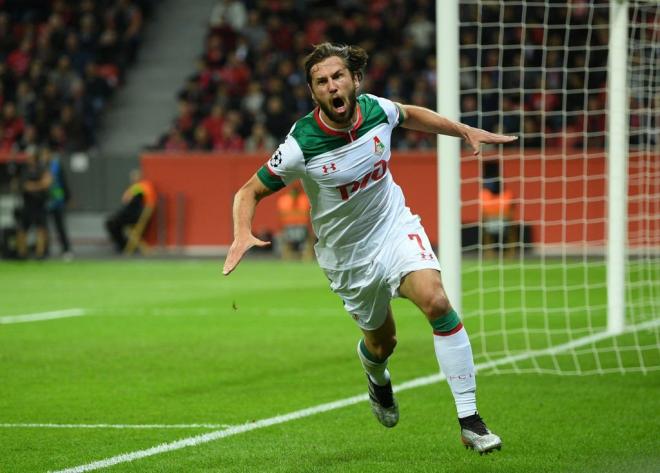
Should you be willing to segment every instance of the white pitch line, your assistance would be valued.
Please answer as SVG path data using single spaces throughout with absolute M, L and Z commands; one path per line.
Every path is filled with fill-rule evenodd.
M 232 426 L 228 424 L 140 424 L 65 424 L 43 423 L 0 423 L 0 428 L 50 428 L 73 429 L 222 429 Z
M 155 446 L 151 448 L 122 454 L 90 463 L 56 471 L 49 473 L 81 473 L 108 467 L 118 464 L 130 462 L 139 459 L 206 443 L 246 432 L 303 418 L 353 405 L 368 400 L 368 394 L 363 394 L 336 401 L 319 405 L 285 414 L 239 425 Z M 476 370 L 481 370 L 516 362 L 540 356 L 552 355 L 581 346 L 597 342 L 614 336 L 606 331 L 545 349 L 528 352 L 482 363 L 475 366 Z M 393 391 L 398 392 L 436 383 L 444 380 L 445 376 L 440 373 L 414 379 L 395 386 Z M 625 333 L 654 328 L 660 324 L 660 319 L 639 324 L 626 328 Z
M 5 324 L 11 324 L 31 322 L 57 319 L 81 316 L 85 315 L 87 313 L 84 309 L 78 308 L 74 308 L 72 309 L 67 309 L 55 311 L 27 314 L 23 315 L 3 316 L 0 317 L 0 325 Z

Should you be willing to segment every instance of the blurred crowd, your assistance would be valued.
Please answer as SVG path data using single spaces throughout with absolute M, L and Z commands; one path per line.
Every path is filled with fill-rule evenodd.
M 142 35 L 145 18 L 149 17 L 157 0 L 0 0 L 0 151 L 23 150 L 45 144 L 54 152 L 73 152 L 87 149 L 95 144 L 100 114 L 116 88 L 122 84 L 126 68 L 135 62 Z
M 577 1 L 566 3 L 523 5 L 519 2 L 508 6 L 471 4 L 461 8 L 460 59 L 461 108 L 464 123 L 519 136 L 526 147 L 554 146 L 579 147 L 603 147 L 605 138 L 605 119 L 609 18 L 609 3 L 605 0 Z
M 197 65 L 177 94 L 178 112 L 155 146 L 164 150 L 271 151 L 283 139 L 294 121 L 314 108 L 302 71 L 302 58 L 317 44 L 324 41 L 361 45 L 371 54 L 362 90 L 398 101 L 436 108 L 435 0 L 335 0 L 218 0 L 210 15 L 208 30 Z M 570 2 L 483 2 L 463 0 L 460 4 L 460 47 L 461 121 L 490 130 L 520 135 L 525 146 L 599 147 L 604 146 L 609 18 L 608 0 L 574 0 Z M 136 58 L 144 27 L 158 0 L 0 0 L 0 152 L 44 143 L 54 151 L 74 152 L 94 146 L 101 112 Z M 435 136 L 400 129 L 393 137 L 397 149 L 435 148 Z M 641 140 L 634 130 L 652 127 L 643 116 L 632 114 L 633 141 Z M 648 97 L 632 94 L 630 109 L 647 107 Z
M 253 1 L 219 0 L 211 15 L 208 32 L 197 67 L 178 93 L 178 113 L 156 146 L 164 150 L 272 151 L 296 120 L 313 108 L 303 73 L 302 60 L 313 45 L 324 41 L 361 45 L 371 55 L 362 90 L 395 100 L 436 109 L 435 2 L 431 0 L 380 0 L 368 2 L 339 0 L 330 7 L 324 1 Z M 605 91 L 609 13 L 607 0 L 575 1 L 568 6 L 543 4 L 460 2 L 461 120 L 490 130 L 521 135 L 525 146 L 603 146 L 605 126 Z M 434 148 L 436 137 L 402 129 L 393 137 L 397 149 Z

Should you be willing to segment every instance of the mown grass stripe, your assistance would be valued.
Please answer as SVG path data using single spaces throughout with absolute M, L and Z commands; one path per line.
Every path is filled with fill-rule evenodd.
M 212 432 L 158 445 L 148 449 L 122 454 L 90 463 L 56 471 L 50 473 L 80 473 L 109 467 L 117 464 L 130 462 L 143 458 L 198 445 L 254 430 L 295 420 L 353 405 L 368 400 L 367 393 L 269 418 L 243 424 Z M 612 337 L 613 335 L 607 332 L 603 332 L 544 349 L 505 357 L 476 365 L 477 371 L 541 356 L 553 355 Z M 441 373 L 411 380 L 395 386 L 393 391 L 398 392 L 436 383 L 444 380 L 445 376 Z M 629 333 L 641 330 L 650 329 L 660 325 L 660 319 L 628 327 L 625 331 Z
M 223 429 L 231 426 L 228 424 L 213 424 L 207 423 L 185 424 L 66 424 L 44 423 L 0 423 L 0 428 L 43 428 L 66 429 Z

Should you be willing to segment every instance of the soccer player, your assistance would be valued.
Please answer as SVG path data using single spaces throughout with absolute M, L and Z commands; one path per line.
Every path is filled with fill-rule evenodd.
M 251 247 L 270 245 L 252 235 L 251 224 L 258 201 L 300 178 L 311 205 L 312 226 L 318 238 L 315 250 L 318 262 L 330 281 L 331 288 L 343 301 L 345 309 L 357 323 L 363 334 L 357 348 L 357 354 L 366 372 L 372 412 L 385 427 L 395 427 L 399 418 L 398 404 L 393 395 L 387 362 L 397 343 L 395 325 L 390 303 L 392 297 L 403 296 L 419 307 L 432 327 L 437 358 L 455 400 L 463 443 L 481 453 L 501 448 L 501 439 L 487 428 L 477 411 L 475 374 L 470 342 L 458 315 L 452 308 L 442 284 L 439 264 L 420 221 L 406 206 L 401 188 L 395 183 L 389 170 L 391 134 L 395 126 L 465 139 L 477 156 L 481 143 L 509 143 L 517 138 L 492 133 L 449 120 L 426 108 L 400 104 L 368 94 L 357 95 L 368 57 L 360 47 L 324 43 L 316 46 L 305 60 L 305 70 L 309 89 L 317 107 L 295 123 L 283 142 L 264 166 L 236 193 L 233 206 L 234 238 L 224 264 L 223 273 L 228 276 Z

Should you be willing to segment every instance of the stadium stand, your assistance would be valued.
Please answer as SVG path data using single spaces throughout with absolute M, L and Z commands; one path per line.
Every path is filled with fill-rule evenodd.
M 14 149 L 22 150 L 33 144 L 48 144 L 54 151 L 68 153 L 86 150 L 95 145 L 100 116 L 113 92 L 122 85 L 126 71 L 136 60 L 145 20 L 150 17 L 157 0 L 81 0 L 23 1 L 2 0 L 0 4 L 0 105 L 3 109 L 0 124 L 0 149 L 6 151 Z
M 324 41 L 360 44 L 372 56 L 362 90 L 403 102 L 434 108 L 436 73 L 435 55 L 434 2 L 429 0 L 410 1 L 338 2 L 330 7 L 324 2 L 246 2 L 220 0 L 211 14 L 207 35 L 197 67 L 178 94 L 179 114 L 155 146 L 160 149 L 237 151 L 245 148 L 255 123 L 262 124 L 277 143 L 284 137 L 295 120 L 312 109 L 312 105 L 301 69 L 301 61 L 312 45 Z M 582 136 L 591 136 L 595 146 L 603 146 L 605 115 L 592 112 L 604 110 L 607 51 L 607 38 L 601 34 L 592 35 L 578 25 L 566 30 L 566 8 L 550 9 L 549 19 L 543 6 L 528 5 L 525 13 L 531 29 L 519 23 L 502 30 L 499 26 L 499 10 L 496 6 L 463 4 L 461 8 L 462 121 L 476 125 L 478 110 L 484 118 L 481 127 L 524 136 L 526 146 L 561 146 L 563 140 L 570 140 L 569 147 L 580 147 Z M 549 50 L 545 70 L 539 67 L 543 59 L 543 29 L 533 27 L 545 21 L 552 25 L 551 33 L 561 46 L 565 34 L 570 36 L 571 51 Z M 420 133 L 395 133 L 395 146 L 400 150 L 435 148 L 435 139 Z M 515 37 L 525 34 L 524 52 L 520 48 L 480 51 L 477 45 L 494 43 L 497 35 Z M 588 103 L 589 114 L 582 113 L 583 102 L 570 98 L 583 96 L 585 89 L 593 91 Z M 493 24 L 477 35 L 477 21 Z M 582 79 L 585 66 L 592 72 L 587 84 Z M 200 126 L 206 130 L 204 139 L 196 138 Z M 499 122 L 497 113 L 502 108 L 507 119 Z M 571 20 L 579 23 L 581 12 L 572 13 Z M 513 7 L 506 12 L 513 17 L 521 17 Z M 225 122 L 231 123 L 230 129 L 221 137 Z M 503 89 L 505 93 L 500 105 L 498 92 Z M 523 85 L 534 92 L 521 94 Z M 520 60 L 524 62 L 524 74 L 520 73 Z M 594 21 L 607 22 L 609 18 L 599 17 Z M 572 105 L 566 110 L 564 101 Z

